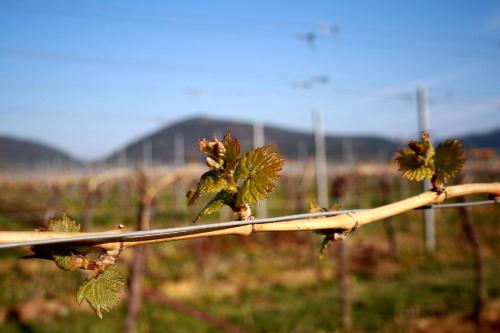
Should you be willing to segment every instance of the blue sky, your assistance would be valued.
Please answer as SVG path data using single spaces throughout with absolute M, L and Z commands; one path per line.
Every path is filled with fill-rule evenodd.
M 377 134 L 395 138 L 408 138 L 417 131 L 415 89 L 425 85 L 430 95 L 431 132 L 436 136 L 485 131 L 500 126 L 500 3 L 496 1 L 180 1 L 15 1 L 1 0 L 0 8 L 0 134 L 40 140 L 63 149 L 80 158 L 99 158 L 135 139 L 174 121 L 201 114 L 210 116 L 263 122 L 296 129 L 311 130 L 311 109 L 323 109 L 326 130 L 330 133 Z M 304 40 L 307 35 L 316 37 L 310 45 Z

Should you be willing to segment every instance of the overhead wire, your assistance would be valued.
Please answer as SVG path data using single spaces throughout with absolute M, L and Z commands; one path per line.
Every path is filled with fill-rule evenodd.
M 0 7 L 0 11 L 5 11 L 23 14 L 73 19 L 112 21 L 136 24 L 142 24 L 154 25 L 176 30 L 182 30 L 219 33 L 260 37 L 293 37 L 299 40 L 300 32 L 304 32 L 304 26 L 309 28 L 315 25 L 310 22 L 273 21 L 245 17 L 220 17 L 215 26 L 203 21 L 207 17 L 198 17 L 184 13 L 164 12 L 154 16 L 150 15 L 146 16 L 123 14 L 116 14 L 116 11 L 107 10 L 106 14 L 62 11 L 58 8 L 50 12 L 46 9 L 34 8 L 5 7 Z M 485 53 L 478 47 L 484 47 L 484 44 L 479 44 L 477 40 L 457 41 L 452 41 L 442 38 L 433 40 L 428 38 L 418 39 L 409 35 L 407 40 L 403 40 L 406 44 L 401 45 L 397 50 L 404 50 L 413 45 L 420 50 L 431 54 L 462 58 L 472 56 L 497 56 L 492 52 L 497 49 L 496 44 L 492 42 L 491 53 Z M 329 35 L 349 36 L 349 40 L 342 38 L 341 42 L 363 44 L 363 47 L 390 50 L 396 49 L 393 43 L 400 32 L 383 30 L 373 28 L 365 30 L 350 30 L 342 28 L 341 33 L 333 33 Z M 309 32 L 323 38 L 321 32 Z M 232 24 L 232 28 L 220 25 L 221 21 L 224 24 Z M 447 45 L 453 49 L 446 49 L 442 46 Z M 242 23 L 248 24 L 241 29 Z M 392 44 L 383 44 L 388 41 Z M 284 33 L 280 29 L 286 29 Z M 471 50 L 477 54 L 470 53 Z

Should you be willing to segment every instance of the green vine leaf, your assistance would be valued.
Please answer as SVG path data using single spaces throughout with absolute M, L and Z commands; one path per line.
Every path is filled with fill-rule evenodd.
M 77 301 L 79 305 L 85 299 L 95 311 L 98 317 L 102 320 L 103 316 L 102 311 L 108 312 L 119 303 L 120 297 L 120 292 L 124 284 L 124 278 L 116 267 L 112 266 L 94 278 L 87 279 L 77 292 Z
M 68 271 L 77 271 L 79 268 L 72 265 L 72 254 L 71 250 L 66 248 L 66 249 L 61 248 L 61 249 L 52 251 L 52 256 L 54 261 L 58 268 Z
M 320 260 L 324 258 L 326 253 L 326 250 L 332 241 L 343 239 L 348 236 L 351 230 L 336 229 L 321 229 L 313 232 L 314 233 L 323 236 L 318 253 L 318 259 Z M 337 204 L 333 204 L 330 208 L 330 210 L 323 208 L 316 203 L 312 202 L 309 205 L 309 212 L 311 213 L 333 211 L 337 211 L 341 209 L 341 206 Z
M 77 247 L 57 246 L 33 246 L 32 251 L 36 254 L 31 258 L 44 258 L 53 260 L 57 267 L 63 270 L 70 271 L 76 271 L 80 268 L 72 259 L 75 254 L 80 255 L 86 254 L 90 252 L 90 248 L 81 246 Z M 80 232 L 81 226 L 69 215 L 65 213 L 60 217 L 53 218 L 48 221 L 47 231 L 54 232 Z
M 396 160 L 400 171 L 402 172 L 404 178 L 414 181 L 421 181 L 427 178 L 431 178 L 433 174 L 433 170 L 427 165 L 423 159 L 415 155 L 413 151 L 409 149 L 406 149 L 399 151 L 399 155 Z
M 334 237 L 335 236 L 331 233 L 325 233 L 323 238 L 320 244 L 320 248 L 318 252 L 318 259 L 324 259 L 326 252 L 327 247 L 328 249 L 329 244 L 335 240 Z
M 85 246 L 78 246 L 50 245 L 48 246 L 35 246 L 31 248 L 35 254 L 29 258 L 43 258 L 53 260 L 57 266 L 61 269 L 74 272 L 80 269 L 91 270 L 93 276 L 85 281 L 80 287 L 77 293 L 77 301 L 80 305 L 84 298 L 92 307 L 95 311 L 98 317 L 102 319 L 102 311 L 108 311 L 119 302 L 119 293 L 125 281 L 115 266 L 108 266 L 114 263 L 119 253 L 115 254 L 111 254 L 106 252 L 96 253 L 92 251 L 91 247 Z M 65 213 L 62 217 L 49 219 L 47 231 L 54 232 L 80 232 L 80 226 L 75 220 Z
M 210 170 L 202 175 L 199 182 L 191 189 L 187 193 L 188 205 L 192 205 L 202 194 L 212 192 L 217 192 L 227 187 L 228 183 L 221 173 L 215 170 Z
M 236 197 L 236 207 L 243 207 L 247 204 L 257 204 L 259 199 L 268 197 L 268 193 L 276 189 L 277 185 L 273 182 L 279 178 L 279 173 L 282 169 L 284 161 L 278 153 L 268 146 L 258 148 L 254 149 L 245 154 L 240 160 L 234 174 L 234 178 L 236 182 L 242 181 Z
M 320 206 L 315 202 L 310 202 L 309 207 L 309 211 L 310 213 L 314 213 L 326 211 L 326 209 L 325 209 Z
M 51 232 L 80 232 L 81 228 L 79 224 L 70 216 L 68 214 L 64 213 L 61 217 L 57 218 L 53 218 L 48 221 L 48 225 L 47 230 Z
M 399 155 L 395 160 L 399 169 L 402 173 L 404 178 L 416 181 L 421 181 L 427 178 L 431 178 L 434 173 L 434 163 L 433 159 L 435 153 L 427 132 L 422 132 L 421 143 L 413 140 L 408 144 L 409 148 L 398 151 Z
M 226 169 L 231 166 L 235 167 L 240 155 L 240 145 L 238 140 L 236 137 L 232 137 L 230 132 L 228 131 L 225 135 L 222 142 L 226 150 L 226 152 L 224 158 L 224 163 L 225 169 Z
M 199 213 L 195 218 L 193 222 L 196 222 L 201 216 L 208 215 L 214 213 L 218 211 L 224 207 L 224 205 L 233 206 L 234 204 L 234 193 L 225 190 L 221 190 L 215 197 L 211 199 Z
M 408 148 L 399 151 L 399 156 L 396 157 L 395 161 L 398 165 L 399 169 L 403 173 L 403 177 L 412 180 L 421 181 L 425 179 L 431 179 L 433 190 L 439 193 L 445 190 L 444 186 L 448 179 L 453 177 L 461 171 L 465 162 L 463 147 L 460 141 L 456 139 L 449 139 L 439 145 L 435 151 L 430 141 L 428 133 L 422 131 L 422 138 L 420 143 L 414 140 L 409 141 Z
M 254 218 L 249 205 L 258 203 L 259 199 L 268 197 L 268 193 L 275 190 L 277 186 L 274 182 L 278 177 L 278 173 L 282 169 L 283 161 L 279 154 L 268 147 L 263 147 L 252 150 L 241 157 L 241 148 L 237 139 L 228 131 L 220 142 L 215 136 L 212 140 L 202 139 L 198 141 L 200 151 L 206 155 L 205 161 L 210 170 L 202 175 L 198 183 L 187 192 L 188 205 L 193 204 L 203 193 L 218 192 L 205 206 L 195 218 L 194 221 L 201 217 L 218 211 L 225 205 L 229 206 L 238 219 L 242 220 Z
M 459 140 L 455 139 L 448 139 L 440 144 L 436 149 L 434 162 L 436 171 L 435 174 L 436 181 L 442 183 L 442 184 L 446 183 L 448 179 L 452 178 L 458 174 L 462 169 L 464 165 L 465 161 L 464 153 L 462 144 Z
M 54 261 L 58 268 L 68 271 L 77 271 L 79 267 L 75 267 L 71 264 L 72 262 L 72 252 L 71 248 L 60 246 L 62 247 L 50 247 L 49 251 L 52 256 Z M 48 231 L 55 232 L 80 232 L 81 228 L 79 224 L 70 216 L 64 212 L 63 217 L 50 219 L 48 223 Z

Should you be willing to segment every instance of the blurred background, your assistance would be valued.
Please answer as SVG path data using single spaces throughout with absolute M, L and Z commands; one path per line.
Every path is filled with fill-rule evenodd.
M 153 1 L 0 1 L 0 230 L 32 230 L 46 225 L 49 218 L 68 212 L 88 231 L 110 230 L 123 223 L 129 230 L 189 225 L 201 206 L 186 207 L 185 192 L 204 171 L 196 140 L 222 135 L 229 130 L 239 138 L 244 150 L 265 144 L 273 145 L 287 160 L 278 191 L 255 209 L 257 218 L 307 212 L 312 201 L 326 207 L 336 202 L 345 208 L 371 208 L 419 193 L 423 185 L 402 180 L 392 162 L 395 152 L 422 130 L 428 130 L 434 143 L 453 136 L 462 139 L 468 160 L 462 178 L 454 182 L 488 182 L 500 179 L 500 4 L 495 1 L 352 1 L 348 2 L 326 1 L 191 1 L 175 2 Z M 135 294 L 125 287 L 120 307 L 98 320 L 87 305 L 77 305 L 74 296 L 82 276 L 62 272 L 49 262 L 17 259 L 28 251 L 0 251 L 0 331 L 5 332 L 220 332 L 371 332 L 494 332 L 500 329 L 499 207 L 492 205 L 457 210 L 415 211 L 364 228 L 344 242 L 330 246 L 323 261 L 316 259 L 322 237 L 307 233 L 285 233 L 197 240 L 148 246 L 143 267 L 133 269 L 137 254 L 125 252 L 120 261 L 130 285 L 141 284 L 142 292 Z M 163 184 L 147 204 L 152 213 L 146 226 L 136 219 L 145 191 L 155 184 Z M 200 223 L 231 220 L 229 210 L 201 219 Z

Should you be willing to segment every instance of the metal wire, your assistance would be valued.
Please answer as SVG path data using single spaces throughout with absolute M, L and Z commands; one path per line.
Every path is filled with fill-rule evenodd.
M 182 235 L 192 235 L 205 232 L 225 229 L 248 225 L 261 224 L 296 220 L 306 218 L 323 217 L 332 216 L 349 213 L 353 213 L 371 210 L 369 209 L 355 209 L 347 210 L 300 214 L 245 221 L 237 221 L 223 222 L 208 224 L 169 228 L 118 233 L 115 231 L 111 231 L 74 237 L 8 243 L 4 244 L 0 244 L 0 249 L 5 249 L 30 246 L 75 243 L 95 244 L 107 242 L 135 241 L 151 239 L 157 239 L 159 235 L 166 238 Z M 474 206 L 500 203 L 498 199 L 460 203 L 454 203 L 423 206 L 416 209 L 433 209 L 450 208 Z
M 428 205 L 417 208 L 418 209 L 430 209 L 451 208 L 464 207 L 475 206 L 493 204 L 495 204 L 500 203 L 499 199 L 493 199 L 491 200 L 475 201 L 471 202 L 457 203 L 451 203 L 435 205 Z

